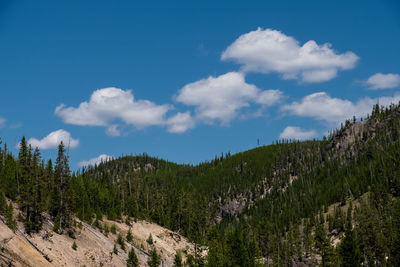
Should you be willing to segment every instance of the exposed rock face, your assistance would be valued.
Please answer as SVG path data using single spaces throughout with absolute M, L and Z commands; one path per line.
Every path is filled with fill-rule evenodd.
M 357 122 L 351 123 L 340 130 L 333 136 L 330 142 L 327 147 L 327 150 L 335 149 L 338 153 L 339 156 L 343 156 L 348 148 L 352 148 L 350 155 L 354 156 L 355 150 L 357 148 L 350 146 L 358 141 L 362 141 L 364 143 L 375 137 L 376 131 L 383 129 L 390 123 L 394 121 L 400 124 L 400 108 L 391 111 L 389 115 L 385 117 L 385 119 L 381 121 L 379 118 L 373 118 Z
M 368 121 L 364 121 L 356 122 L 345 128 L 336 135 L 335 135 L 330 143 L 327 148 L 329 150 L 333 148 L 338 150 L 339 152 L 344 153 L 347 147 L 348 147 L 352 144 L 357 140 L 359 140 L 362 138 L 363 134 L 367 129 L 370 131 L 374 131 L 374 129 L 371 124 L 369 120 Z
M 219 207 L 220 210 L 222 214 L 220 215 L 228 215 L 232 216 L 242 212 L 243 210 L 246 206 L 247 200 L 246 198 L 242 196 L 238 196 L 237 198 L 229 199 L 223 204 L 221 203 Z

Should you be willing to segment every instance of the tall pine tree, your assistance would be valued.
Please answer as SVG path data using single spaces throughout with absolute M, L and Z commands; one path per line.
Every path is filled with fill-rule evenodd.
M 127 267 L 137 267 L 139 266 L 139 262 L 136 254 L 133 248 L 132 247 L 128 255 L 127 263 Z
M 315 231 L 315 248 L 317 249 L 317 253 L 321 256 L 322 262 L 321 261 L 321 266 L 325 267 L 326 266 L 337 266 L 337 264 L 334 249 L 330 242 L 330 240 L 326 233 L 325 229 L 324 228 L 324 223 L 323 219 L 318 223 L 317 223 Z M 320 215 L 320 218 L 323 218 L 323 215 Z
M 352 228 L 352 205 L 351 202 L 347 212 L 346 226 L 345 229 L 345 236 L 340 245 L 341 266 L 346 267 L 354 267 L 361 266 L 361 257 L 359 249 L 357 245 L 356 238 L 354 232 Z
M 61 142 L 58 148 L 58 154 L 54 170 L 54 184 L 53 186 L 50 204 L 50 212 L 53 217 L 55 221 L 55 225 L 54 230 L 59 233 L 62 233 L 63 229 L 70 227 L 71 217 L 71 204 L 70 181 L 70 177 L 69 161 L 63 142 Z
M 30 163 L 30 174 L 29 183 L 25 187 L 29 193 L 26 197 L 28 207 L 27 208 L 28 212 L 24 223 L 26 232 L 29 233 L 33 232 L 37 232 L 41 229 L 42 223 L 42 212 L 43 208 L 42 197 L 42 169 L 40 163 L 41 159 L 39 150 L 40 149 L 36 148 L 33 155 L 32 159 Z

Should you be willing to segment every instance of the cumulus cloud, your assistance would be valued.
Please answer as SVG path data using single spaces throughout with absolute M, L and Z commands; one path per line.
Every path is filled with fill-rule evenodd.
M 127 124 L 132 125 L 138 128 L 144 128 L 150 126 L 165 124 L 165 114 L 172 108 L 168 105 L 159 105 L 147 100 L 135 100 L 134 95 L 128 90 L 122 90 L 118 88 L 111 87 L 100 89 L 93 92 L 89 101 L 82 102 L 78 107 L 67 107 L 63 104 L 58 106 L 55 110 L 55 114 L 60 117 L 66 123 L 85 126 L 106 126 L 108 135 L 119 135 L 118 129 L 113 122 L 120 120 Z
M 190 114 L 190 112 L 180 113 L 180 112 L 175 115 L 171 117 L 167 120 L 168 130 L 168 132 L 175 133 L 183 133 L 192 128 L 196 125 L 195 124 L 194 120 Z
M 373 90 L 384 89 L 389 89 L 393 88 L 400 87 L 400 76 L 399 74 L 395 74 L 389 73 L 387 74 L 377 73 L 368 78 L 366 82 L 369 87 L 369 89 Z
M 397 94 L 392 97 L 391 96 L 374 98 L 365 97 L 354 103 L 348 100 L 344 99 L 330 97 L 326 92 L 318 92 L 305 96 L 301 101 L 288 104 L 282 106 L 281 110 L 300 117 L 309 117 L 318 120 L 325 121 L 332 124 L 337 124 L 347 119 L 350 119 L 354 116 L 358 117 L 363 117 L 370 113 L 374 104 L 379 103 L 380 105 L 387 106 L 391 104 L 397 104 L 400 100 L 400 94 Z
M 71 148 L 75 148 L 79 145 L 79 141 L 78 139 L 74 139 L 72 138 L 70 133 L 62 129 L 56 131 L 54 131 L 49 134 L 45 137 L 43 139 L 39 140 L 35 138 L 31 138 L 27 141 L 33 148 L 37 147 L 43 150 L 57 148 L 61 141 L 63 142 L 65 146 L 69 146 Z
M 259 28 L 256 30 L 242 35 L 229 46 L 221 55 L 221 60 L 232 60 L 243 65 L 243 70 L 247 72 L 258 72 L 265 73 L 276 72 L 282 74 L 282 79 L 296 79 L 305 82 L 313 83 L 327 81 L 336 77 L 338 70 L 346 70 L 354 68 L 359 58 L 357 55 L 349 51 L 342 54 L 336 53 L 332 48 L 331 44 L 327 43 L 319 45 L 313 40 L 308 41 L 301 46 L 297 40 L 276 30 Z
M 314 138 L 317 136 L 317 132 L 314 130 L 306 130 L 299 127 L 291 126 L 287 126 L 280 135 L 280 139 L 299 140 L 305 140 Z
M 90 159 L 87 161 L 82 161 L 77 164 L 81 167 L 86 166 L 94 166 L 100 164 L 102 162 L 106 162 L 113 159 L 113 157 L 105 154 L 102 154 L 97 157 Z
M 278 90 L 270 90 L 262 91 L 254 85 L 246 83 L 243 73 L 237 72 L 231 72 L 215 77 L 211 76 L 207 78 L 185 85 L 178 93 L 175 100 L 186 105 L 195 106 L 195 113 L 196 119 L 211 123 L 216 120 L 227 126 L 230 121 L 237 116 L 240 109 L 249 106 L 251 102 L 261 104 L 265 106 L 269 106 L 277 103 L 283 96 L 282 92 Z

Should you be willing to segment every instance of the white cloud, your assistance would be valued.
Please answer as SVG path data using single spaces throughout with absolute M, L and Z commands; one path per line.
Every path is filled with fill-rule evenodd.
M 94 166 L 100 164 L 102 162 L 106 162 L 113 159 L 113 157 L 105 154 L 102 154 L 97 157 L 91 159 L 87 161 L 82 161 L 77 164 L 82 167 L 85 166 L 90 166 L 88 165 Z
M 166 113 L 174 107 L 170 105 L 159 105 L 146 100 L 135 100 L 133 94 L 129 91 L 111 87 L 97 90 L 93 92 L 89 100 L 81 103 L 78 107 L 67 107 L 63 104 L 58 106 L 55 110 L 55 114 L 60 117 L 66 123 L 84 126 L 101 126 L 106 127 L 106 134 L 112 136 L 120 136 L 122 126 L 120 122 L 140 128 L 155 126 L 166 127 L 169 133 L 183 133 L 194 127 L 198 120 L 208 123 L 213 123 L 216 119 L 226 126 L 236 116 L 241 108 L 249 106 L 251 101 L 264 107 L 277 103 L 283 96 L 282 92 L 278 90 L 268 90 L 262 91 L 254 85 L 246 83 L 242 73 L 232 72 L 216 77 L 212 77 L 188 84 L 179 91 L 176 100 L 187 105 L 196 106 L 194 118 L 189 111 L 176 113 L 168 117 Z
M 0 128 L 6 127 L 5 126 L 6 122 L 6 118 L 5 120 L 4 118 L 0 116 Z
M 22 127 L 22 123 L 20 122 L 16 122 L 9 125 L 10 130 L 11 129 L 16 129 Z
M 279 90 L 266 90 L 260 92 L 254 101 L 259 104 L 266 106 L 271 106 L 275 104 L 281 100 L 284 97 L 282 92 Z
M 243 73 L 235 72 L 231 72 L 215 77 L 211 76 L 207 78 L 185 85 L 178 93 L 175 100 L 186 105 L 196 106 L 195 111 L 196 118 L 206 122 L 211 123 L 216 120 L 220 121 L 222 124 L 226 125 L 237 116 L 240 109 L 249 106 L 251 101 L 268 106 L 275 104 L 281 99 L 282 93 L 278 90 L 272 90 L 262 91 L 254 85 L 246 83 Z
M 346 52 L 342 54 L 338 54 L 331 48 L 331 44 L 327 43 L 319 45 L 313 40 L 308 41 L 301 46 L 297 40 L 278 31 L 270 29 L 258 29 L 242 35 L 227 48 L 222 54 L 221 60 L 232 60 L 243 65 L 243 70 L 247 72 L 259 72 L 263 73 L 276 72 L 282 74 L 283 79 L 297 79 L 306 82 L 321 82 L 330 80 L 336 77 L 338 70 L 345 70 L 354 68 L 356 63 L 359 59 L 357 55 L 352 52 Z
M 373 105 L 379 102 L 380 105 L 387 106 L 393 103 L 395 104 L 399 102 L 400 98 L 400 94 L 397 94 L 392 97 L 385 97 L 373 98 L 365 97 L 354 103 L 348 100 L 337 98 L 332 98 L 324 92 L 318 92 L 306 96 L 299 102 L 295 102 L 282 106 L 281 110 L 300 117 L 309 117 L 318 120 L 325 121 L 332 124 L 337 124 L 347 119 L 351 119 L 354 115 L 358 118 L 363 117 L 371 113 Z
M 377 73 L 368 78 L 366 82 L 369 87 L 369 89 L 373 90 L 382 89 L 388 89 L 393 88 L 400 87 L 400 75 L 398 74 L 393 74 L 389 73 L 387 74 Z
M 54 131 L 49 134 L 45 137 L 43 139 L 39 140 L 35 138 L 31 138 L 27 141 L 29 145 L 30 143 L 33 148 L 37 147 L 44 150 L 47 149 L 52 149 L 57 148 L 61 141 L 63 142 L 65 146 L 69 146 L 71 148 L 75 148 L 79 145 L 79 141 L 78 139 L 74 139 L 72 138 L 70 133 L 62 129 L 56 131 Z
M 20 122 L 8 122 L 7 124 L 7 120 L 3 117 L 0 116 L 0 129 L 3 128 L 5 128 L 7 125 L 7 128 L 12 129 L 16 129 L 22 127 L 22 123 Z
M 91 96 L 89 102 L 82 102 L 77 108 L 60 105 L 55 109 L 55 114 L 62 118 L 65 123 L 86 126 L 108 126 L 107 133 L 113 135 L 119 134 L 117 127 L 111 123 L 120 120 L 127 124 L 140 128 L 157 125 L 165 125 L 165 114 L 172 108 L 168 105 L 159 105 L 147 100 L 135 100 L 133 94 L 128 90 L 125 91 L 118 88 L 111 87 L 94 91 Z
M 168 132 L 175 133 L 183 133 L 187 131 L 188 129 L 192 128 L 196 125 L 195 124 L 194 120 L 190 114 L 190 112 L 180 113 L 180 112 L 175 115 L 174 116 L 169 118 L 167 122 L 168 128 Z
M 118 130 L 118 125 L 113 124 L 113 125 L 108 126 L 108 128 L 106 130 L 106 134 L 110 136 L 120 136 L 120 133 L 121 135 L 119 128 Z
M 314 130 L 305 130 L 299 127 L 291 126 L 289 126 L 284 129 L 284 130 L 280 135 L 280 139 L 299 140 L 304 140 L 311 139 L 317 136 L 317 132 Z

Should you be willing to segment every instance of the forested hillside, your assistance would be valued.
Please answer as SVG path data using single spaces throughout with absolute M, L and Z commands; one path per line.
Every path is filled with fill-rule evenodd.
M 386 108 L 375 106 L 370 117 L 363 120 L 346 121 L 342 127 L 321 140 L 301 142 L 288 140 L 280 140 L 271 145 L 257 148 L 233 155 L 222 154 L 211 161 L 195 165 L 180 165 L 145 155 L 123 157 L 71 173 L 64 145 L 60 144 L 57 158 L 54 164 L 41 158 L 39 150 L 29 146 L 24 137 L 20 143 L 19 155 L 12 155 L 5 144 L 0 150 L 0 212 L 11 229 L 15 227 L 12 211 L 6 202 L 5 197 L 19 204 L 26 233 L 34 233 L 41 229 L 46 213 L 54 223 L 54 231 L 60 234 L 74 232 L 73 216 L 95 225 L 101 225 L 102 219 L 119 220 L 124 216 L 151 221 L 184 235 L 200 246 L 194 258 L 188 257 L 188 266 L 256 266 L 261 265 L 286 266 L 313 265 L 332 266 L 400 266 L 400 126 L 400 106 L 394 105 Z M 208 247 L 208 257 L 202 257 L 200 245 Z

